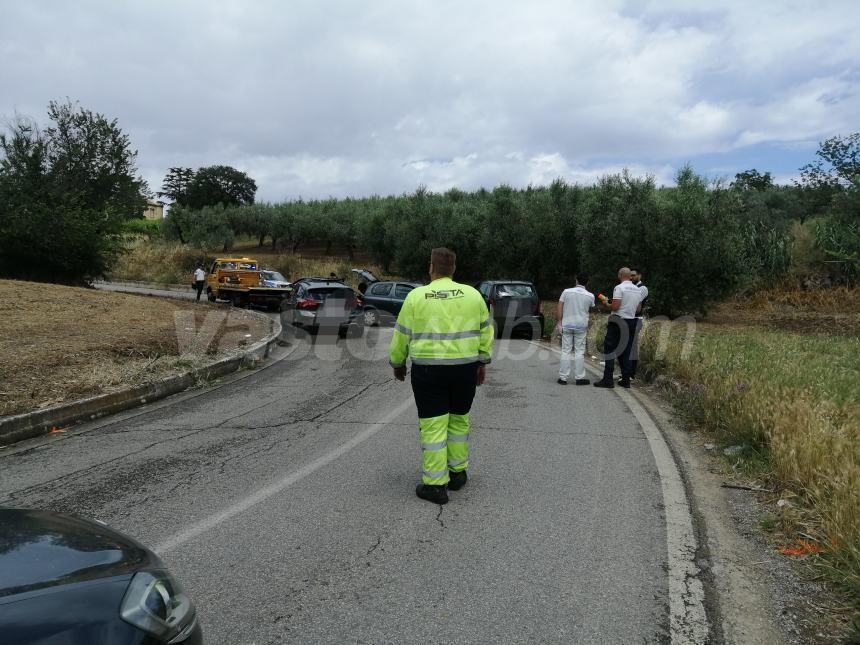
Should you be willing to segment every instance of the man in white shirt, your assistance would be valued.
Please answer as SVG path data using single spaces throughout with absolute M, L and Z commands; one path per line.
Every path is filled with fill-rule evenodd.
M 612 301 L 609 306 L 612 312 L 609 318 L 606 335 L 604 341 L 604 374 L 602 379 L 593 385 L 597 387 L 610 388 L 614 387 L 613 376 L 615 357 L 619 359 L 621 366 L 622 377 L 619 383 L 622 387 L 630 388 L 630 364 L 629 359 L 631 344 L 636 328 L 636 314 L 643 297 L 642 291 L 630 281 L 631 270 L 625 266 L 618 271 L 619 284 L 614 288 Z
M 644 306 L 649 294 L 648 288 L 643 283 L 641 279 L 642 275 L 640 271 L 636 268 L 631 268 L 631 274 L 630 279 L 633 284 L 639 288 L 642 295 L 642 300 L 637 310 L 635 335 L 632 341 L 630 356 L 630 378 L 634 380 L 638 368 L 639 346 L 639 339 L 644 322 Z
M 194 287 L 197 291 L 196 300 L 199 301 L 203 290 L 205 286 L 206 273 L 203 269 L 202 265 L 198 265 L 198 268 L 194 272 Z
M 565 289 L 560 296 L 557 308 L 557 326 L 562 336 L 562 350 L 558 380 L 559 384 L 566 385 L 570 374 L 570 353 L 574 350 L 575 380 L 575 385 L 587 385 L 591 382 L 586 377 L 584 358 L 589 317 L 589 313 L 595 304 L 594 295 L 586 290 L 589 277 L 587 273 L 581 273 L 576 276 L 577 285 L 573 288 Z

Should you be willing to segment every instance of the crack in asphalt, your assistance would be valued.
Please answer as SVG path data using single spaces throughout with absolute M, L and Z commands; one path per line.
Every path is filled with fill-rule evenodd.
M 378 536 L 376 544 L 372 545 L 368 550 L 366 553 L 366 556 L 370 556 L 381 544 L 382 538 L 382 536 Z
M 192 437 L 197 434 L 218 429 L 242 429 L 251 430 L 310 423 L 353 400 L 381 382 L 371 382 L 352 395 L 308 419 L 295 419 L 285 423 L 256 426 L 229 426 L 229 422 L 270 406 L 283 400 L 281 396 L 252 410 L 242 412 L 227 418 L 214 425 L 191 429 L 181 434 L 173 434 L 147 444 L 138 449 L 93 465 L 82 468 L 52 479 L 20 489 L 5 493 L 5 499 L 12 501 L 39 491 L 49 491 L 61 484 L 65 486 L 77 482 L 90 473 L 95 468 L 113 470 L 112 465 L 137 456 L 163 444 Z M 87 435 L 91 432 L 99 432 L 100 427 L 76 436 Z M 47 447 L 47 445 L 33 447 L 33 451 Z M 242 457 L 241 455 L 225 460 L 227 461 Z M 175 428 L 168 428 L 163 431 L 175 431 Z M 261 452 L 272 449 L 276 443 Z M 19 456 L 29 451 L 15 455 Z
M 447 529 L 447 528 L 444 522 L 441 518 L 443 510 L 444 510 L 444 506 L 440 504 L 439 507 L 439 511 L 435 519 L 440 525 L 442 529 Z

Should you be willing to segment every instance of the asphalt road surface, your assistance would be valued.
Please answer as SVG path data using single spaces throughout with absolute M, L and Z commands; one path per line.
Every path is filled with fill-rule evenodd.
M 672 538 L 667 549 L 665 483 L 641 422 L 614 391 L 557 384 L 557 356 L 524 341 L 497 342 L 497 354 L 473 407 L 472 460 L 469 483 L 443 507 L 417 499 L 413 492 L 421 472 L 416 412 L 408 383 L 394 382 L 386 360 L 390 329 L 371 329 L 363 339 L 300 341 L 279 349 L 272 364 L 244 377 L 46 438 L 0 450 L 0 505 L 44 508 L 96 517 L 156 548 L 196 601 L 207 642 L 227 645 L 277 643 L 653 643 L 684 641 L 670 630 L 670 607 L 684 602 L 672 598 Z

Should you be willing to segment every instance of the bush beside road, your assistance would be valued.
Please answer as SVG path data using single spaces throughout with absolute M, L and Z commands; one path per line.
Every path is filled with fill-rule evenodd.
M 268 322 L 246 311 L 200 303 L 185 303 L 174 300 L 104 292 L 88 289 L 19 281 L 0 280 L 0 298 L 4 303 L 4 316 L 0 317 L 0 416 L 13 415 L 153 381 L 189 370 L 228 356 L 266 336 L 270 329 Z

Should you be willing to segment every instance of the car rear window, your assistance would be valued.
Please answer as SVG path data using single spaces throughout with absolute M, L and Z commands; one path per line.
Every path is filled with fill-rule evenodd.
M 354 294 L 352 290 L 348 288 L 339 287 L 327 287 L 325 288 L 314 288 L 308 290 L 307 296 L 321 302 L 325 301 L 331 297 L 344 300 L 354 298 Z
M 532 285 L 528 284 L 502 284 L 497 286 L 497 293 L 500 294 L 505 293 L 510 296 L 515 297 L 531 297 L 537 295 Z

